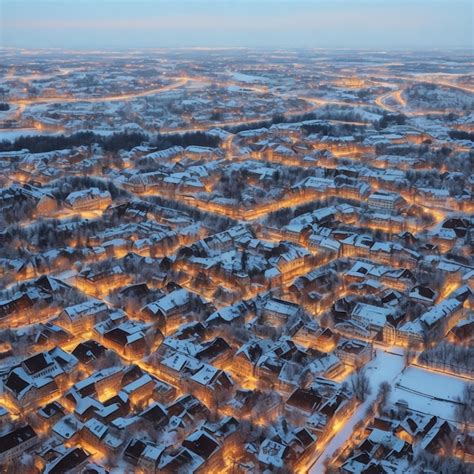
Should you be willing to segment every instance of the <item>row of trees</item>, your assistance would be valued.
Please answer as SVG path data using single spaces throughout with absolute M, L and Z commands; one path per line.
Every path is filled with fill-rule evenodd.
M 419 357 L 419 363 L 456 373 L 465 374 L 472 374 L 474 365 L 474 347 L 457 345 L 444 341 L 443 341 L 434 348 L 430 348 L 421 353 Z
M 159 134 L 152 136 L 148 134 L 140 132 L 120 132 L 109 135 L 102 135 L 94 133 L 90 131 L 85 131 L 66 136 L 67 135 L 49 135 L 21 136 L 12 141 L 5 140 L 0 143 L 0 151 L 13 151 L 27 149 L 33 153 L 38 153 L 75 147 L 84 145 L 89 147 L 95 144 L 100 145 L 105 151 L 112 152 L 116 152 L 120 150 L 128 150 L 147 142 L 150 146 L 160 149 L 165 149 L 176 145 L 185 147 L 193 145 L 202 146 L 210 146 L 214 147 L 219 145 L 220 141 L 219 137 L 202 132 L 198 132 L 167 134 Z

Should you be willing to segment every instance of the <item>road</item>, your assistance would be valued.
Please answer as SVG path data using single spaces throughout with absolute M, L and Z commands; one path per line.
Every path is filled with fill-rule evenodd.
M 324 463 L 327 458 L 331 458 L 337 449 L 339 449 L 350 437 L 356 424 L 365 418 L 366 411 L 376 398 L 379 385 L 384 381 L 393 382 L 400 374 L 404 366 L 404 361 L 402 356 L 397 354 L 386 352 L 381 349 L 376 349 L 376 356 L 370 363 L 366 365 L 366 373 L 369 378 L 371 386 L 371 392 L 366 401 L 361 404 L 343 426 L 343 427 L 331 440 L 325 447 L 325 449 L 320 453 L 309 471 L 310 474 L 321 474 L 325 472 Z

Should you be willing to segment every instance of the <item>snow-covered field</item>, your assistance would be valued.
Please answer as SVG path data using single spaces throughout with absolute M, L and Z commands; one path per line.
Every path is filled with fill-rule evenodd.
M 247 83 L 262 82 L 268 82 L 268 79 L 264 77 L 252 75 L 237 72 L 233 72 L 232 75 L 233 79 L 238 81 Z
M 462 393 L 465 383 L 462 379 L 416 367 L 408 367 L 396 380 L 392 387 L 391 400 L 393 402 L 400 400 L 404 400 L 408 402 L 410 408 L 441 417 L 452 421 L 455 404 L 450 402 L 456 400 Z

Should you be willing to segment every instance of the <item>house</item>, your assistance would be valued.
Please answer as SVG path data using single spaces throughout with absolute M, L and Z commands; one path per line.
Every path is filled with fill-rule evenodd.
M 142 469 L 145 472 L 158 472 L 158 467 L 160 463 L 162 456 L 166 449 L 164 445 L 158 445 L 150 443 L 146 443 L 144 450 L 142 451 L 138 460 L 138 467 Z
M 94 449 L 107 453 L 117 452 L 123 444 L 122 440 L 112 434 L 111 429 L 105 424 L 95 418 L 91 418 L 85 422 L 82 428 L 81 439 L 86 445 L 90 446 Z
M 462 317 L 463 313 L 462 308 L 462 302 L 454 298 L 449 298 L 444 300 L 421 315 L 419 319 L 426 333 L 429 338 L 443 337 Z
M 221 399 L 230 396 L 235 384 L 230 376 L 224 371 L 216 368 L 208 364 L 204 364 L 201 368 L 190 377 L 189 380 L 192 392 L 194 395 L 204 401 L 208 407 L 212 407 L 219 403 Z
M 72 447 L 65 452 L 65 453 L 46 465 L 43 471 L 44 474 L 59 474 L 67 472 L 78 473 L 86 466 L 90 457 L 89 453 L 81 448 L 76 447 Z
M 319 351 L 325 352 L 329 352 L 335 349 L 339 337 L 329 328 L 322 328 L 314 324 L 303 324 L 296 332 L 291 339 L 296 343 L 306 347 L 310 347 Z
M 134 320 L 127 320 L 112 328 L 104 332 L 102 336 L 103 343 L 108 347 L 116 351 L 123 356 L 129 359 L 136 358 L 142 358 L 149 352 L 157 341 L 161 341 L 163 336 L 158 329 L 153 329 L 152 324 L 147 324 Z
M 40 404 L 60 392 L 59 388 L 53 377 L 43 377 L 36 380 L 28 376 L 22 368 L 15 368 L 8 375 L 4 385 L 6 397 L 16 406 L 21 409 L 26 408 L 32 404 Z
M 34 446 L 40 441 L 36 433 L 30 425 L 26 425 L 12 430 L 0 436 L 0 465 L 6 465 Z
M 262 317 L 263 323 L 272 326 L 280 326 L 288 322 L 289 319 L 295 317 L 302 312 L 301 308 L 297 304 L 279 299 L 275 298 L 269 298 L 264 305 L 262 309 Z
M 211 340 L 201 343 L 197 351 L 194 355 L 198 360 L 209 363 L 220 368 L 224 368 L 230 360 L 234 352 L 228 343 L 222 337 L 217 337 Z
M 78 362 L 75 357 L 57 346 L 49 351 L 39 353 L 24 360 L 21 364 L 21 368 L 25 371 L 28 376 L 35 378 L 49 377 L 58 378 L 63 374 L 71 372 L 76 367 Z
M 139 460 L 146 447 L 146 443 L 136 438 L 132 438 L 128 444 L 124 451 L 123 456 L 127 461 L 134 465 L 138 465 Z
M 65 308 L 60 314 L 55 322 L 73 334 L 80 333 L 92 329 L 92 327 L 105 317 L 108 311 L 107 305 L 101 301 L 95 300 L 88 300 L 88 301 Z
M 399 209 L 403 205 L 404 201 L 399 194 L 383 191 L 376 191 L 368 196 L 368 204 L 370 208 L 377 210 L 382 210 L 388 212 L 392 212 Z
M 273 346 L 272 342 L 261 339 L 252 340 L 242 345 L 237 351 L 232 361 L 232 370 L 239 374 L 240 376 L 245 377 L 251 376 L 255 374 L 256 367 L 259 361 L 264 354 L 270 351 Z
M 423 449 L 433 454 L 442 452 L 443 447 L 445 443 L 449 438 L 453 430 L 449 422 L 445 420 L 439 419 L 436 423 L 428 432 L 421 441 L 420 444 Z
M 381 307 L 359 302 L 354 308 L 351 313 L 351 319 L 361 324 L 371 332 L 380 332 L 386 324 L 388 318 L 395 316 L 395 311 L 393 308 Z
M 4 300 L 0 300 L 0 328 L 19 326 L 23 324 L 29 324 L 30 319 L 32 312 L 34 301 L 28 293 L 18 293 L 10 299 Z
M 63 386 L 69 376 L 77 366 L 78 362 L 75 357 L 59 348 L 54 348 L 47 352 L 37 354 L 25 360 L 18 366 L 12 369 L 8 374 L 4 383 L 5 394 L 10 401 L 16 406 L 24 409 L 32 404 L 37 404 L 44 403 L 57 393 Z
M 286 445 L 267 438 L 261 444 L 258 451 L 257 458 L 263 470 L 264 469 L 276 470 L 289 464 L 294 460 L 295 456 L 291 449 Z
M 153 397 L 155 389 L 162 383 L 147 373 L 145 371 L 141 376 L 134 380 L 122 386 L 121 393 L 125 394 L 130 401 L 135 405 L 139 404 Z
M 196 295 L 183 288 L 179 288 L 162 297 L 158 300 L 145 306 L 141 311 L 143 318 L 147 321 L 155 322 L 164 334 L 168 334 L 178 327 L 181 323 L 189 322 L 193 310 L 198 309 L 202 300 Z
M 39 215 L 46 216 L 57 210 L 58 204 L 54 196 L 43 189 L 41 187 L 30 184 L 24 184 L 21 186 L 19 186 L 14 183 L 10 189 L 19 195 L 35 203 L 36 211 Z
M 100 358 L 104 356 L 107 350 L 107 348 L 101 344 L 94 340 L 86 340 L 86 341 L 79 343 L 76 347 L 71 353 L 78 359 L 81 364 L 87 365 Z
M 124 373 L 122 367 L 113 366 L 95 372 L 91 375 L 79 381 L 66 393 L 65 400 L 73 407 L 77 410 L 78 406 L 84 405 L 84 400 L 88 398 L 96 397 L 100 400 L 109 398 L 112 394 L 116 394 L 120 390 Z M 100 403 L 94 402 L 86 404 L 91 406 L 100 407 Z
M 177 452 L 173 453 L 166 457 L 162 457 L 161 461 L 159 464 L 159 472 L 163 472 L 165 474 L 173 474 L 177 472 L 190 472 L 194 473 L 201 472 L 200 469 L 205 462 L 203 458 L 186 448 L 181 447 Z
M 50 322 L 40 324 L 39 331 L 35 338 L 35 343 L 39 346 L 44 347 L 59 346 L 69 341 L 72 337 L 72 335 L 59 326 Z
M 96 186 L 88 189 L 72 192 L 65 198 L 65 205 L 75 211 L 90 211 L 104 209 L 112 203 L 111 195 L 109 191 L 101 191 Z
M 158 402 L 153 402 L 140 413 L 140 417 L 148 422 L 156 429 L 162 428 L 168 424 L 169 420 L 168 411 L 166 407 L 162 404 Z
M 197 473 L 218 472 L 225 469 L 225 459 L 223 459 L 220 443 L 208 432 L 204 430 L 197 430 L 186 438 L 181 445 L 204 460 Z
M 373 358 L 373 352 L 372 345 L 367 342 L 362 341 L 355 339 L 349 340 L 343 340 L 339 343 L 335 352 L 338 357 L 345 363 L 353 366 L 357 366 L 357 364 L 365 364 Z
M 58 401 L 54 401 L 40 408 L 37 412 L 39 421 L 38 425 L 42 432 L 50 428 L 60 419 L 65 416 L 65 409 Z
M 323 399 L 321 395 L 317 390 L 310 388 L 306 389 L 302 388 L 298 388 L 293 392 L 285 403 L 285 410 L 289 417 L 296 413 L 302 416 L 309 417 L 321 403 Z
M 408 296 L 409 299 L 415 302 L 430 306 L 434 304 L 437 296 L 437 292 L 429 287 L 420 285 L 416 285 L 409 291 Z
M 130 281 L 130 277 L 120 266 L 116 265 L 110 269 L 99 271 L 95 271 L 89 268 L 81 271 L 76 277 L 76 284 L 79 289 L 88 294 L 98 297 L 105 293 L 106 294 L 117 288 L 127 285 Z

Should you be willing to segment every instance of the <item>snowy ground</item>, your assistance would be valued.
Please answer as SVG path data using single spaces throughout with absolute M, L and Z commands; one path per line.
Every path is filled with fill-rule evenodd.
M 260 76 L 251 75 L 237 72 L 235 72 L 231 74 L 234 80 L 247 83 L 262 82 L 268 82 L 268 79 L 264 77 Z
M 327 457 L 331 457 L 334 453 L 350 436 L 355 425 L 364 418 L 367 409 L 375 399 L 380 383 L 387 380 L 391 385 L 400 374 L 404 366 L 404 362 L 403 357 L 397 354 L 384 352 L 382 349 L 376 349 L 376 356 L 366 367 L 366 373 L 369 378 L 371 385 L 371 393 L 365 402 L 359 406 L 352 416 L 338 433 L 328 444 L 325 449 L 310 470 L 310 474 L 322 474 L 324 471 L 324 462 Z
M 359 406 L 352 416 L 337 435 L 330 441 L 310 470 L 310 474 L 324 474 L 324 460 L 331 457 L 334 453 L 350 436 L 355 425 L 364 418 L 367 409 L 375 399 L 380 383 L 386 380 L 392 386 L 392 390 L 390 399 L 393 403 L 399 400 L 406 400 L 412 409 L 439 416 L 445 419 L 452 420 L 453 414 L 455 397 L 460 395 L 466 382 L 459 378 L 434 372 L 419 367 L 409 367 L 404 370 L 404 361 L 402 355 L 377 349 L 376 356 L 366 367 L 366 372 L 371 384 L 371 393 L 365 402 Z
M 26 136 L 49 135 L 54 135 L 60 132 L 54 132 L 43 130 L 39 130 L 35 128 L 19 128 L 17 129 L 13 128 L 11 129 L 0 129 L 0 142 L 4 140 L 12 141 L 22 136 Z
M 453 414 L 456 403 L 450 403 L 461 395 L 466 382 L 462 379 L 457 377 L 443 374 L 416 367 L 408 367 L 397 379 L 392 389 L 390 401 L 395 402 L 399 400 L 404 400 L 408 402 L 410 408 L 441 417 L 445 419 L 453 421 Z

